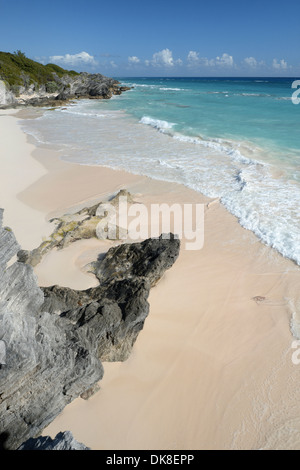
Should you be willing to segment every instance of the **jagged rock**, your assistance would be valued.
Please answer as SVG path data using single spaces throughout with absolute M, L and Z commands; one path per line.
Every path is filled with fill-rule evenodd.
M 2 273 L 0 281 L 0 338 L 6 343 L 6 364 L 0 369 L 0 439 L 4 448 L 13 449 L 29 438 L 35 436 L 59 414 L 67 404 L 101 379 L 103 374 L 102 364 L 89 348 L 88 339 L 80 336 L 67 320 L 40 310 L 44 300 L 43 292 L 38 286 L 31 266 L 16 262 L 7 268 L 7 262 L 18 252 L 19 247 L 12 232 L 0 228 L 0 268 Z M 0 227 L 2 223 L 2 209 L 0 215 Z
M 110 197 L 109 203 L 115 206 L 118 206 L 119 203 L 121 198 L 125 198 L 128 204 L 131 204 L 135 202 L 133 198 L 132 194 L 125 189 L 121 189 L 116 195 L 111 198 Z
M 94 271 L 100 282 L 99 286 L 82 291 L 78 291 L 68 288 L 56 286 L 43 288 L 45 300 L 42 308 L 48 312 L 57 314 L 71 321 L 77 332 L 82 332 L 91 339 L 95 353 L 101 361 L 122 361 L 128 358 L 139 331 L 143 328 L 144 322 L 149 312 L 148 296 L 151 287 L 157 283 L 165 271 L 171 267 L 177 258 L 179 253 L 180 241 L 170 234 L 168 238 L 149 239 L 139 243 L 119 245 L 110 249 L 104 258 L 94 263 Z
M 106 255 L 104 260 L 99 262 L 93 263 L 95 275 L 99 280 L 101 286 L 113 281 L 125 279 L 145 278 L 149 281 L 152 287 L 159 281 L 166 269 L 169 269 L 174 263 L 178 256 L 179 240 L 171 234 L 166 234 L 156 238 L 145 240 L 144 242 L 132 244 L 126 244 L 111 248 Z
M 69 100 L 81 98 L 100 99 L 109 99 L 114 95 L 118 95 L 131 88 L 127 87 L 121 87 L 118 81 L 103 75 L 99 73 L 95 74 L 90 74 L 83 72 L 77 75 L 66 75 L 59 77 L 53 72 L 54 81 L 49 83 L 48 85 L 36 86 L 30 82 L 26 83 L 26 76 L 22 77 L 24 81 L 24 87 L 17 87 L 16 94 L 7 87 L 4 81 L 0 80 L 0 105 L 2 108 L 16 106 L 48 106 L 46 105 L 56 106 L 61 105 Z
M 120 88 L 116 90 L 115 93 L 116 95 L 120 95 L 122 92 L 127 91 L 135 87 L 120 86 L 122 87 L 118 87 Z
M 91 450 L 83 444 L 76 441 L 70 431 L 65 431 L 57 434 L 53 440 L 48 436 L 35 438 L 31 438 L 21 445 L 18 450 Z
M 39 247 L 32 250 L 33 251 L 21 250 L 18 253 L 18 261 L 33 266 L 33 267 L 40 263 L 44 255 L 54 248 L 61 249 L 66 247 L 77 240 L 95 238 L 101 238 L 117 240 L 126 238 L 127 232 L 126 230 L 116 226 L 114 218 L 109 209 L 113 207 L 117 211 L 120 198 L 126 198 L 129 205 L 134 202 L 132 196 L 128 191 L 123 189 L 118 192 L 108 203 L 99 203 L 89 208 L 84 208 L 73 214 L 68 214 L 61 217 L 50 220 L 56 223 L 56 227 L 50 237 L 42 242 Z M 101 231 L 97 231 L 97 227 L 100 221 L 102 221 Z
M 0 107 L 1 105 L 9 107 L 15 102 L 15 98 L 13 93 L 9 90 L 8 90 L 4 81 L 2 80 L 0 80 Z
M 66 85 L 63 91 L 67 96 L 80 97 L 90 97 L 109 98 L 115 93 L 120 91 L 119 82 L 111 78 L 106 77 L 99 73 L 95 74 L 82 73 L 75 77 L 70 80 L 68 76 L 63 77 L 62 82 Z
M 93 391 L 103 374 L 103 368 L 100 360 L 123 360 L 127 358 L 149 311 L 147 299 L 150 288 L 173 263 L 179 252 L 179 240 L 150 239 L 140 244 L 124 245 L 109 251 L 106 257 L 94 264 L 100 283 L 98 287 L 82 291 L 59 287 L 39 288 L 32 267 L 27 264 L 16 262 L 8 267 L 8 263 L 18 251 L 19 247 L 11 230 L 2 228 L 2 210 L 0 210 L 0 267 L 1 271 L 0 286 L 0 338 L 6 345 L 6 362 L 0 370 L 0 446 L 6 449 L 16 449 L 29 438 L 35 437 L 73 400 L 86 392 L 86 396 Z M 123 266 L 119 266 L 114 256 Z
M 69 95 L 66 90 L 64 90 L 60 92 L 55 98 L 56 101 L 65 101 L 69 99 Z

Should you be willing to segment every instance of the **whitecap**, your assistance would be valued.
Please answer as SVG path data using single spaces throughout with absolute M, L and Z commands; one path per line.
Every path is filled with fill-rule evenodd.
M 172 129 L 172 127 L 176 124 L 166 121 L 152 118 L 148 116 L 143 116 L 140 120 L 139 122 L 143 124 L 148 125 L 160 131 L 160 132 L 164 132 L 165 130 Z

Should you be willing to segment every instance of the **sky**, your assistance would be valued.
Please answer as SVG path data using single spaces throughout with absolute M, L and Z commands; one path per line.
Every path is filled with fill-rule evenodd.
M 7 52 L 22 51 L 30 58 L 45 64 L 51 62 L 66 68 L 94 73 L 99 72 L 113 77 L 180 76 L 279 76 L 300 77 L 300 0 L 286 2 L 279 0 L 209 0 L 158 0 L 145 1 L 139 0 L 115 0 L 111 2 L 99 0 L 52 0 L 48 2 L 33 0 L 0 0 L 0 50 Z

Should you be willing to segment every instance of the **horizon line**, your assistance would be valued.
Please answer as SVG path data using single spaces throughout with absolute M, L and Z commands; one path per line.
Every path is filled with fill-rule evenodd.
M 155 79 L 163 79 L 161 78 L 168 79 L 189 78 L 194 79 L 192 78 L 214 79 L 290 79 L 294 80 L 300 77 L 298 76 L 243 76 L 207 76 L 192 76 L 188 75 L 176 76 L 154 76 L 138 75 L 134 76 L 130 75 L 118 75 L 120 76 L 114 75 L 113 78 L 141 78 L 146 79 L 150 78 Z

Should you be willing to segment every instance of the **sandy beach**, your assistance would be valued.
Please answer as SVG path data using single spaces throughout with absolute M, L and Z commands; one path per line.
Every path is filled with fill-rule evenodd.
M 56 151 L 48 148 L 36 148 L 20 128 L 18 120 L 25 117 L 14 110 L 0 111 L 0 168 L 1 174 L 0 205 L 5 209 L 3 222 L 13 230 L 22 248 L 31 250 L 52 232 L 51 218 L 108 199 L 122 189 L 127 189 L 135 199 L 149 207 L 154 203 L 195 203 L 205 204 L 204 247 L 195 251 L 181 249 L 180 257 L 149 295 L 150 313 L 128 360 L 123 363 L 104 363 L 105 373 L 98 392 L 87 401 L 79 398 L 69 405 L 42 434 L 54 437 L 59 431 L 71 430 L 76 439 L 94 449 L 300 449 L 300 417 L 298 409 L 298 385 L 300 378 L 300 366 L 293 363 L 291 320 L 299 308 L 300 269 L 297 265 L 261 243 L 253 233 L 241 227 L 236 219 L 220 204 L 178 184 L 164 182 L 102 167 L 83 166 L 60 161 Z M 66 249 L 49 253 L 35 269 L 40 286 L 58 284 L 78 289 L 83 289 L 96 285 L 96 278 L 85 270 L 85 266 L 116 242 L 93 239 L 76 242 Z

